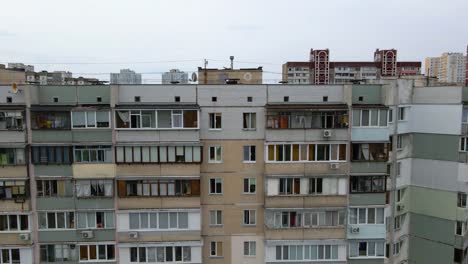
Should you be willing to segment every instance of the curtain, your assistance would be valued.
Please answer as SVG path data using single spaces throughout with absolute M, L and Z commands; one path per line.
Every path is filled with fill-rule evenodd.
M 130 117 L 130 113 L 127 111 L 117 111 L 117 113 L 119 117 L 122 121 L 122 122 L 127 123 L 129 122 Z

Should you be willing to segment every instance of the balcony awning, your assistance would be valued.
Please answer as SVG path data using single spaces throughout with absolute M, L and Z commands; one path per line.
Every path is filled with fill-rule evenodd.
M 115 145 L 116 147 L 133 146 L 139 147 L 152 146 L 198 146 L 202 146 L 204 145 L 200 142 L 175 142 L 173 141 L 169 142 L 165 142 L 160 141 L 156 142 L 116 142 Z
M 279 104 L 267 104 L 266 107 L 267 110 L 288 111 L 292 111 L 296 110 L 301 111 L 317 111 L 324 110 L 322 111 L 343 110 L 348 110 L 348 106 L 345 104 L 296 104 L 283 103 Z
M 136 109 L 134 110 L 155 109 L 163 109 L 161 110 L 168 109 L 168 110 L 175 109 L 179 109 L 192 110 L 190 109 L 196 110 L 201 108 L 198 104 L 188 104 L 180 103 L 176 104 L 170 103 L 172 104 L 151 103 L 137 103 L 139 104 L 131 103 L 121 103 L 115 106 L 115 110 L 129 110 Z
M 185 180 L 196 179 L 200 179 L 200 175 L 194 175 L 176 176 L 173 175 L 169 176 L 153 175 L 149 176 L 135 175 L 136 176 L 130 175 L 132 176 L 126 175 L 118 175 L 114 178 L 117 180 L 180 180 L 187 179 Z

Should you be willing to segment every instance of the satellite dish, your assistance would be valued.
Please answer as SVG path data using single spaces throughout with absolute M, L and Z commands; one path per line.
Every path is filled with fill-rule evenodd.
M 12 83 L 11 87 L 12 89 L 12 93 L 15 94 L 18 92 L 18 88 L 16 83 Z
M 191 78 L 192 81 L 195 82 L 198 80 L 197 74 L 194 72 L 193 71 Z
M 252 74 L 250 72 L 246 72 L 248 73 L 245 73 L 243 77 L 244 77 L 244 79 L 248 81 L 252 80 Z

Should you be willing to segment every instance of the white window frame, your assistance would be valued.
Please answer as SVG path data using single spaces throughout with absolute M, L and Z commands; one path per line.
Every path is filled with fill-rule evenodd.
M 394 111 L 392 107 L 391 106 L 388 110 L 387 123 L 393 123 L 394 121 Z
M 223 128 L 223 121 L 222 113 L 220 112 L 212 112 L 214 113 L 209 113 L 209 130 L 222 130 Z M 221 119 L 221 124 L 219 128 L 217 128 L 217 123 L 216 118 L 218 115 Z M 213 118 L 213 123 L 214 127 L 211 127 L 211 121 Z
M 209 225 L 212 226 L 223 226 L 223 211 L 221 210 L 210 210 L 209 213 Z M 214 215 L 215 223 L 213 223 L 211 222 L 212 218 L 211 215 Z
M 77 220 L 77 216 L 75 211 L 39 211 L 38 214 L 44 213 L 46 217 L 46 219 L 45 228 L 41 228 L 39 222 L 40 221 L 38 218 L 38 230 L 41 231 L 53 231 L 58 230 L 56 231 L 65 230 L 76 230 L 77 228 L 77 223 L 76 225 Z M 65 226 L 67 226 L 69 222 L 69 214 L 73 212 L 73 219 L 74 227 L 72 228 L 68 227 L 60 228 L 57 227 L 58 220 L 57 222 L 58 217 L 57 214 L 59 213 L 63 213 L 64 215 L 64 220 Z M 49 218 L 48 214 L 50 213 L 54 213 L 55 223 L 55 228 L 49 228 Z
M 112 229 L 116 228 L 115 218 L 113 214 L 114 220 L 111 222 L 113 222 L 113 226 L 107 226 L 107 212 L 113 212 L 110 210 L 101 210 L 93 211 L 95 210 L 91 211 L 76 211 L 74 216 L 75 218 L 75 225 L 76 229 L 82 230 L 84 229 L 101 230 Z M 78 215 L 82 213 L 93 213 L 94 215 L 94 226 L 90 225 L 88 216 L 86 216 L 86 223 L 84 227 L 80 227 L 79 219 Z M 103 213 L 103 222 L 104 226 L 102 227 L 97 227 L 97 218 L 96 214 L 98 213 Z
M 383 207 L 351 207 L 350 206 L 348 216 L 349 214 L 348 220 L 350 225 L 385 225 L 385 218 L 386 220 L 385 213 L 385 208 Z M 368 215 L 369 209 L 374 209 L 375 211 L 374 219 L 374 223 L 370 223 L 368 222 L 369 220 Z M 365 221 L 364 223 L 360 223 L 360 211 L 361 209 L 365 209 Z M 382 223 L 377 223 L 378 217 L 377 218 L 379 208 L 382 213 L 383 219 L 382 217 L 383 221 Z M 356 223 L 352 223 L 351 218 L 352 220 L 352 215 L 351 211 L 356 209 Z
M 404 214 L 400 214 L 402 215 L 395 216 L 394 221 L 394 229 L 396 230 L 400 230 L 404 223 L 406 215 L 406 213 Z
M 243 163 L 256 163 L 257 156 L 256 145 L 244 145 L 242 151 L 243 149 Z M 244 154 L 246 150 L 246 147 L 248 150 L 249 156 L 247 160 L 245 158 Z M 252 159 L 252 150 L 254 150 L 255 156 L 253 160 Z
M 367 109 L 355 109 L 353 110 L 357 110 L 360 112 L 359 117 L 359 125 L 354 127 L 365 128 L 384 128 L 388 127 L 389 119 L 388 120 L 388 115 L 389 109 L 369 108 Z M 369 113 L 369 125 L 363 126 L 362 119 L 362 112 L 364 111 L 368 111 Z M 387 117 L 387 122 L 385 126 L 380 126 L 380 123 L 381 111 L 387 111 L 386 115 Z M 377 110 L 377 125 L 372 125 L 372 110 Z
M 462 112 L 462 124 L 468 124 L 468 107 L 464 106 L 466 107 L 463 107 Z M 467 112 L 466 117 L 465 115 L 466 120 L 464 119 L 463 112 L 467 111 L 465 112 Z
M 399 106 L 398 109 L 398 121 L 407 121 L 408 119 L 408 111 L 409 107 L 403 106 Z
M 224 247 L 224 246 L 222 241 L 210 241 L 210 257 L 213 258 L 222 258 L 224 253 Z M 222 245 L 223 251 L 223 252 L 218 252 L 218 243 Z M 213 254 L 213 252 L 214 250 L 215 254 Z
M 200 127 L 200 111 L 196 109 L 116 109 L 113 111 L 114 125 L 114 129 L 117 130 L 198 130 Z M 129 122 L 131 122 L 131 111 L 139 111 L 139 114 L 132 114 L 135 115 L 140 115 L 140 127 L 136 128 L 128 127 L 130 128 L 117 128 L 117 118 L 118 112 L 129 112 Z M 158 127 L 158 111 L 171 111 L 171 127 L 161 127 L 163 128 Z M 184 127 L 184 111 L 197 111 L 197 127 Z M 154 113 L 155 120 L 152 120 L 152 122 L 155 122 L 155 127 L 142 127 L 143 122 L 142 113 L 144 111 L 153 111 Z M 178 115 L 178 113 L 174 113 L 174 111 L 182 111 L 182 115 L 181 120 L 182 127 L 175 127 L 173 119 L 174 115 Z
M 256 226 L 257 220 L 257 210 L 253 209 L 246 209 L 244 210 L 243 211 L 243 219 L 242 221 L 244 226 Z M 248 214 L 248 221 L 246 224 L 246 214 Z M 252 213 L 253 215 L 253 222 L 251 222 L 252 218 Z
M 459 151 L 462 152 L 468 152 L 468 136 L 463 136 L 460 138 L 460 142 L 459 147 L 460 145 Z
M 158 230 L 156 231 L 185 230 L 189 230 L 190 215 L 188 211 L 139 211 L 137 212 L 131 212 L 128 214 L 129 220 L 128 227 L 128 231 L 153 231 Z M 131 228 L 130 218 L 130 214 L 138 214 L 138 228 Z M 167 214 L 167 228 L 161 227 L 160 216 L 163 212 Z M 186 214 L 187 218 L 187 227 L 181 227 L 180 220 L 182 214 Z M 156 219 L 156 227 L 151 227 L 151 213 Z M 148 223 L 148 227 L 142 227 L 142 218 L 146 215 L 147 219 L 146 222 Z M 176 218 L 176 227 L 171 227 L 171 221 L 174 214 Z
M 401 240 L 395 243 L 393 243 L 393 255 L 396 256 L 400 254 L 401 250 L 401 249 L 403 246 L 403 240 Z
M 243 194 L 256 194 L 257 189 L 257 185 L 256 178 L 243 178 Z M 254 187 L 255 191 L 253 192 L 250 191 L 252 184 Z M 246 180 L 247 182 L 248 189 L 246 192 L 245 188 Z
M 223 161 L 223 147 L 219 145 L 214 145 L 216 146 L 209 146 L 208 151 L 208 162 L 211 163 L 222 163 Z M 217 153 L 219 149 L 220 154 L 219 161 L 217 158 Z M 214 159 L 211 159 L 211 156 L 213 150 L 214 152 Z
M 101 111 L 94 110 L 90 111 L 72 111 L 71 114 L 71 128 L 74 129 L 107 129 L 111 128 L 111 112 L 109 111 Z M 107 112 L 108 114 L 108 121 L 109 125 L 106 127 L 97 127 L 97 112 Z M 77 113 L 85 113 L 85 127 L 74 127 L 74 114 Z M 90 112 L 94 113 L 94 127 L 88 127 L 88 113 L 92 113 Z
M 210 178 L 209 181 L 209 194 L 212 195 L 222 195 L 223 193 L 223 179 L 221 178 Z M 219 182 L 221 184 L 221 188 L 220 192 L 217 192 L 216 187 Z M 211 181 L 214 180 L 215 182 L 215 186 L 213 191 L 211 188 Z
M 356 256 L 351 256 L 351 247 L 349 247 L 350 254 L 349 258 L 352 259 L 356 259 L 369 258 L 378 259 L 385 258 L 385 250 L 386 252 L 385 246 L 385 242 L 383 241 L 354 241 L 349 243 L 356 243 L 357 245 L 357 251 L 358 255 Z M 364 256 L 359 255 L 359 244 L 361 243 L 366 243 L 366 255 Z M 375 255 L 369 255 L 369 245 L 370 243 L 374 243 L 374 249 Z M 380 243 L 383 247 L 383 254 L 379 256 L 377 254 L 377 248 Z
M 130 259 L 128 263 L 185 263 L 192 263 L 192 246 L 182 246 L 174 245 L 172 246 L 132 246 L 128 248 L 129 254 L 128 256 Z M 156 262 L 150 262 L 149 258 L 149 254 L 150 250 L 148 249 L 153 249 L 155 254 Z M 167 247 L 171 247 L 172 261 L 167 261 L 166 250 Z M 182 260 L 176 260 L 176 248 L 181 248 L 181 256 Z M 164 262 L 158 261 L 158 254 L 157 256 L 158 249 L 161 249 L 163 253 L 162 257 Z M 145 260 L 140 262 L 140 249 L 144 249 L 145 255 Z M 132 249 L 136 249 L 136 257 L 137 261 L 132 261 L 132 254 L 131 256 Z M 190 257 L 188 260 L 184 260 L 184 253 L 187 250 L 191 253 L 187 255 Z
M 396 140 L 397 138 L 397 145 L 396 143 L 397 150 L 402 150 L 403 148 L 403 135 L 397 135 Z
M 345 143 L 318 143 L 310 144 L 302 142 L 292 142 L 294 143 L 288 142 L 283 143 L 265 144 L 265 162 L 268 163 L 329 163 L 331 162 L 336 163 L 343 162 L 347 162 L 348 158 L 348 154 L 346 150 L 346 158 L 343 160 L 340 159 L 340 151 L 341 145 L 345 145 L 348 149 L 348 145 Z M 329 150 L 328 156 L 328 160 L 318 160 L 318 145 L 328 145 Z M 276 148 L 281 147 L 283 148 L 283 161 L 276 161 L 276 152 L 277 154 Z M 299 159 L 296 161 L 293 160 L 293 145 L 299 145 Z M 291 160 L 285 160 L 284 149 L 286 148 L 285 145 L 290 145 L 290 156 Z M 309 150 L 310 149 L 309 145 L 314 145 L 314 154 L 315 160 L 309 160 L 310 155 Z M 269 160 L 269 146 L 273 146 L 273 160 Z M 332 146 L 336 145 L 337 150 L 336 153 L 337 157 L 332 157 Z M 306 158 L 302 157 L 301 152 L 302 154 L 301 148 L 306 147 Z
M 256 130 L 257 126 L 256 112 L 244 112 L 242 116 L 243 118 L 243 126 L 243 130 Z M 255 127 L 251 127 L 252 123 L 253 120 L 254 124 Z M 244 127 L 244 124 L 247 123 L 247 127 Z M 248 120 L 244 120 L 246 117 L 247 119 Z M 254 117 L 254 120 L 251 119 Z
M 19 263 L 23 263 L 25 262 L 21 261 L 21 248 L 13 248 L 9 247 L 5 248 L 1 247 L 3 248 L 0 248 L 0 263 L 3 264 L 12 264 Z M 18 250 L 19 262 L 13 262 L 12 255 L 12 250 Z M 5 249 L 8 253 L 8 262 L 3 262 L 3 252 Z
M 255 257 L 256 255 L 256 241 L 244 241 L 243 246 L 244 244 L 244 248 L 243 253 L 245 257 Z
M 466 193 L 458 192 L 457 195 L 457 208 L 467 208 L 467 203 L 468 195 Z M 459 206 L 460 202 L 459 204 L 460 198 L 462 202 L 461 203 L 462 206 Z M 463 207 L 463 199 L 465 204 Z M 464 200 L 463 198 L 464 196 Z
M 6 216 L 7 227 L 6 230 L 0 230 L 0 233 L 16 233 L 29 232 L 31 231 L 30 214 L 23 214 L 5 213 L 1 213 L 0 215 L 5 216 Z M 27 216 L 28 228 L 24 230 L 21 230 L 21 216 L 23 215 Z M 10 217 L 12 216 L 16 216 L 17 229 L 11 229 L 10 224 Z M 0 259 L 0 264 L 1 262 L 1 257 Z
M 467 222 L 465 221 L 455 221 L 455 227 L 454 234 L 458 236 L 465 236 L 465 235 L 467 231 Z M 457 233 L 458 225 L 461 225 L 461 234 Z
M 115 251 L 116 246 L 115 243 L 101 242 L 101 243 L 81 244 L 77 244 L 78 250 L 78 258 L 80 263 L 84 263 L 91 262 L 93 263 L 98 262 L 114 262 L 116 259 L 116 249 Z M 81 257 L 81 247 L 84 246 L 87 248 L 87 254 L 89 259 L 90 253 L 90 247 L 95 245 L 96 249 L 96 259 L 92 259 L 82 260 Z M 107 256 L 108 246 L 114 246 L 114 258 L 112 259 L 107 259 Z M 103 246 L 104 244 L 105 248 L 105 255 L 106 259 L 99 259 L 99 246 Z

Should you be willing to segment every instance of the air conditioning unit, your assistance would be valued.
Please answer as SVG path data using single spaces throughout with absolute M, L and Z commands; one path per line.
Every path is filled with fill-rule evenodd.
M 331 163 L 330 165 L 330 169 L 337 170 L 335 169 L 339 169 L 339 164 L 337 163 Z
M 28 233 L 21 233 L 23 234 L 19 234 L 19 239 L 23 241 L 29 241 L 30 239 L 30 234 Z
M 400 204 L 396 206 L 396 210 L 399 211 L 403 211 L 405 207 L 406 206 Z
M 323 136 L 324 138 L 328 138 L 332 136 L 332 131 L 330 130 L 323 130 Z
M 129 238 L 134 239 L 138 238 L 138 232 L 129 232 L 128 235 Z
M 352 227 L 351 229 L 351 233 L 356 234 L 360 232 L 360 229 L 357 227 Z
M 93 231 L 82 231 L 81 233 L 81 237 L 85 239 L 89 239 L 94 237 Z

